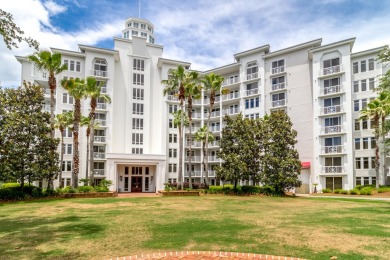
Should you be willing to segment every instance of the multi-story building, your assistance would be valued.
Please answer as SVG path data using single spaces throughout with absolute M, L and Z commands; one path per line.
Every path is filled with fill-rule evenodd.
M 312 191 L 312 183 L 318 183 L 317 189 L 330 188 L 352 189 L 355 185 L 376 183 L 375 173 L 373 163 L 373 136 L 371 122 L 359 121 L 359 111 L 376 95 L 373 91 L 385 69 L 375 58 L 381 48 L 352 54 L 354 38 L 322 46 L 319 39 L 271 52 L 269 44 L 235 54 L 235 62 L 221 67 L 199 72 L 201 76 L 213 72 L 224 77 L 223 88 L 227 90 L 227 94 L 218 94 L 211 115 L 210 131 L 215 135 L 215 141 L 209 143 L 209 155 L 202 154 L 202 143 L 192 140 L 192 162 L 189 166 L 189 129 L 185 128 L 183 163 L 184 180 L 188 181 L 190 174 L 193 181 L 202 182 L 206 172 L 211 179 L 211 184 L 219 184 L 214 167 L 221 164 L 218 154 L 224 115 L 235 116 L 241 113 L 248 118 L 255 119 L 282 108 L 289 115 L 298 134 L 297 148 L 302 162 L 301 178 L 304 183 L 298 192 L 308 193 Z M 127 18 L 122 38 L 114 38 L 114 49 L 104 49 L 91 46 L 79 45 L 79 51 L 73 51 L 51 48 L 52 52 L 62 53 L 63 63 L 68 64 L 68 70 L 58 75 L 57 82 L 64 78 L 93 76 L 103 83 L 102 91 L 111 97 L 111 104 L 99 99 L 96 116 L 99 126 L 95 131 L 94 146 L 94 171 L 97 181 L 104 178 L 114 181 L 111 189 L 123 192 L 154 192 L 163 188 L 163 183 L 178 181 L 179 135 L 171 113 L 181 108 L 174 92 L 164 97 L 161 81 L 168 78 L 169 71 L 181 65 L 189 71 L 191 63 L 162 58 L 163 46 L 155 44 L 153 23 L 139 18 Z M 203 89 L 201 98 L 193 102 L 192 134 L 206 123 L 210 105 L 209 92 Z M 22 65 L 22 79 L 34 82 L 44 87 L 47 91 L 45 96 L 49 102 L 49 95 L 46 72 L 37 70 L 26 58 L 17 56 Z M 65 134 L 65 150 L 62 180 L 66 185 L 70 185 L 72 164 L 72 133 L 68 128 Z M 56 113 L 72 110 L 73 98 L 58 84 L 56 95 Z M 80 178 L 86 177 L 86 145 L 85 128 L 80 135 Z M 89 113 L 89 100 L 83 100 L 82 111 L 85 116 Z M 208 157 L 209 169 L 201 167 L 204 156 Z M 382 159 L 382 164 L 387 169 L 390 161 Z

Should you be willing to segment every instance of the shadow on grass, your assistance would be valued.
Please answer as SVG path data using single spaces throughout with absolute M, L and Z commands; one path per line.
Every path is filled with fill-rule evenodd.
M 0 245 L 1 258 L 8 259 L 22 258 L 35 259 L 40 259 L 47 258 L 54 259 L 58 258 L 65 259 L 74 259 L 82 256 L 82 252 L 69 252 L 60 249 L 50 250 L 50 243 L 62 243 L 71 240 L 80 240 L 80 243 L 87 239 L 93 239 L 104 235 L 105 226 L 89 223 L 88 218 L 76 216 L 56 217 L 37 217 L 25 216 L 20 218 L 2 217 L 0 219 L 1 226 L 0 231 L 1 242 Z M 42 245 L 48 249 L 46 251 L 38 247 Z

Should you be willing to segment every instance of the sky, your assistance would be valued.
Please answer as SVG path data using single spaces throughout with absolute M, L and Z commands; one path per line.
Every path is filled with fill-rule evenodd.
M 190 62 L 192 69 L 203 71 L 234 62 L 233 54 L 267 44 L 271 45 L 271 52 L 322 37 L 322 45 L 350 38 L 356 37 L 353 53 L 390 44 L 390 1 L 374 0 L 208 0 L 6 0 L 0 0 L 0 9 L 12 13 L 15 22 L 25 33 L 38 41 L 42 49 L 52 47 L 78 51 L 78 43 L 106 48 L 113 48 L 113 37 L 121 37 L 121 31 L 125 26 L 124 20 L 130 17 L 140 17 L 151 21 L 155 28 L 155 43 L 164 46 L 163 57 Z M 8 50 L 0 39 L 0 87 L 14 87 L 20 85 L 21 75 L 21 65 L 15 59 L 15 55 L 30 55 L 35 51 L 23 43 L 16 49 Z

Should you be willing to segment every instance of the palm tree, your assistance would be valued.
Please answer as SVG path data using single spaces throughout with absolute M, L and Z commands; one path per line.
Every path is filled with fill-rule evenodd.
M 198 75 L 200 75 L 196 72 L 188 72 L 190 73 L 186 73 L 185 82 L 184 80 L 185 95 L 187 99 L 187 103 L 188 107 L 187 113 L 189 122 L 189 155 L 188 159 L 189 163 L 189 188 L 192 188 L 192 181 L 191 177 L 192 169 L 191 171 L 192 153 L 192 109 L 193 99 L 199 99 L 201 96 L 201 85 L 198 84 L 199 80 L 198 79 Z
M 221 92 L 223 93 L 227 92 L 227 90 L 223 90 L 221 89 L 222 83 L 224 79 L 222 76 L 214 74 L 215 73 L 210 73 L 203 78 L 202 81 L 204 89 L 210 91 L 210 105 L 208 113 L 207 124 L 207 130 L 208 128 L 209 130 L 211 113 L 215 102 L 215 98 L 216 94 Z M 205 165 L 206 169 L 205 182 L 207 186 L 209 184 L 208 169 L 208 153 L 209 135 L 206 135 L 206 139 L 205 143 L 206 149 L 206 155 Z
M 97 100 L 100 99 L 105 101 L 106 102 L 110 103 L 111 101 L 110 97 L 106 94 L 102 94 L 101 91 L 102 84 L 97 84 L 96 78 L 92 77 L 88 77 L 86 80 L 87 85 L 86 86 L 86 94 L 90 99 L 90 107 L 91 109 L 89 115 L 90 121 L 90 125 L 89 129 L 94 129 L 95 123 L 95 112 L 97 104 Z M 89 162 L 89 177 L 90 185 L 92 186 L 94 182 L 94 156 L 92 152 L 90 153 Z M 93 152 L 94 142 L 94 131 L 92 131 L 90 135 L 89 150 Z
M 75 79 L 68 79 L 70 80 L 65 79 L 61 81 L 61 84 L 68 92 L 74 99 L 74 108 L 73 131 L 73 158 L 72 181 L 72 187 L 77 189 L 78 183 L 79 167 L 79 163 L 80 158 L 79 153 L 79 127 L 81 119 L 81 98 L 85 98 L 86 92 L 86 82 L 82 79 L 77 78 Z
M 202 165 L 203 169 L 207 169 L 204 171 L 208 172 L 208 170 L 205 166 L 206 165 L 205 163 L 207 154 L 206 151 L 206 141 L 207 141 L 211 142 L 215 140 L 215 136 L 209 130 L 207 127 L 207 125 L 205 125 L 202 127 L 196 132 L 194 136 L 195 140 L 203 142 L 202 143 L 203 160 Z M 208 177 L 208 173 L 207 172 L 207 175 Z
M 183 66 L 177 66 L 179 67 L 175 70 L 170 71 L 170 74 L 168 80 L 162 80 L 161 84 L 165 85 L 163 92 L 164 96 L 171 93 L 177 93 L 178 98 L 180 102 L 180 111 L 184 111 L 185 92 L 184 83 L 186 74 Z M 182 175 L 183 177 L 182 167 L 183 157 L 182 159 L 183 153 L 183 139 L 181 138 L 183 135 L 184 121 L 181 121 L 180 124 L 181 128 L 179 128 L 179 158 L 178 177 L 178 181 L 183 189 L 182 181 L 183 183 Z M 183 114 L 179 118 L 180 120 L 184 120 Z
M 61 114 L 57 114 L 55 118 L 55 128 L 59 129 L 59 130 L 61 134 L 61 141 L 60 160 L 60 164 L 59 183 L 59 187 L 63 189 L 62 180 L 62 166 L 63 162 L 64 142 L 64 137 L 65 129 L 69 126 L 70 126 L 73 120 L 73 112 L 68 111 L 70 112 L 65 112 Z
M 52 53 L 47 50 L 42 50 L 37 52 L 32 55 L 28 56 L 29 61 L 34 62 L 38 70 L 44 70 L 49 73 L 48 82 L 50 90 L 51 95 L 50 102 L 50 111 L 51 115 L 50 119 L 51 133 L 51 138 L 54 139 L 55 133 L 54 121 L 55 91 L 57 85 L 55 76 L 63 71 L 68 69 L 66 64 L 61 64 L 61 53 Z
M 180 140 L 182 140 L 182 135 L 183 131 L 182 131 L 184 127 L 188 126 L 188 119 L 185 114 L 183 110 L 179 110 L 172 113 L 174 117 L 173 121 L 173 125 L 178 128 L 179 132 L 179 167 L 178 177 L 180 188 L 181 189 L 183 189 L 183 174 L 181 170 L 180 172 L 180 167 L 181 167 L 180 163 L 182 163 L 182 161 L 181 157 L 182 153 L 180 153 L 183 149 L 183 145 L 182 141 L 180 144 Z
M 80 125 L 83 126 L 87 127 L 86 131 L 87 143 L 86 162 L 86 177 L 84 178 L 88 179 L 89 171 L 88 167 L 89 167 L 88 161 L 89 159 L 90 151 L 91 151 L 93 151 L 93 148 L 90 150 L 90 142 L 93 140 L 90 140 L 91 133 L 95 131 L 94 130 L 100 125 L 98 123 L 94 123 L 93 127 L 92 128 L 91 122 L 91 118 L 89 117 L 81 116 L 81 118 Z

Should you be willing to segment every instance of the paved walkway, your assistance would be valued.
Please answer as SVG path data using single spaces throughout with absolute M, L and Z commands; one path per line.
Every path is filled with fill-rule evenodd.
M 139 197 L 158 197 L 159 195 L 155 193 L 146 193 L 136 192 L 138 193 L 133 192 L 131 193 L 118 193 L 118 196 L 116 197 L 122 198 Z
M 300 258 L 287 257 L 248 253 L 224 252 L 200 251 L 180 251 L 178 252 L 170 252 L 158 253 L 144 254 L 132 256 L 122 257 L 114 257 L 109 260 L 138 260 L 147 259 L 170 260 L 179 260 L 177 259 L 186 260 L 225 260 L 229 259 L 234 260 L 244 260 L 248 259 L 259 260 L 272 260 L 270 259 L 279 260 L 305 260 Z

